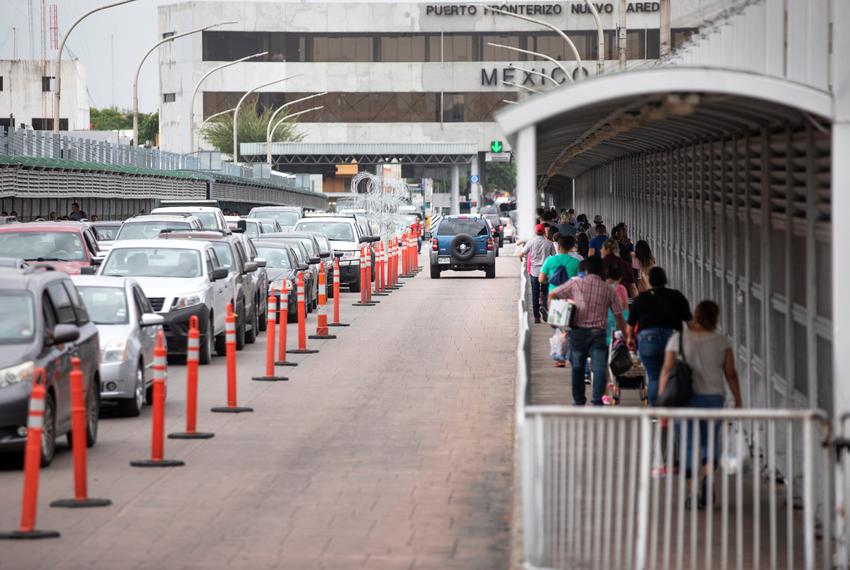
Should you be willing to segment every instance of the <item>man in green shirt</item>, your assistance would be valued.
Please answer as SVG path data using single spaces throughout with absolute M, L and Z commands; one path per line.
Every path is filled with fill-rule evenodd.
M 540 269 L 539 278 L 540 283 L 547 283 L 550 276 L 555 272 L 557 268 L 563 266 L 565 269 L 569 278 L 578 276 L 581 259 L 580 255 L 576 253 L 576 239 L 572 236 L 561 236 L 558 241 L 558 253 L 547 258 Z

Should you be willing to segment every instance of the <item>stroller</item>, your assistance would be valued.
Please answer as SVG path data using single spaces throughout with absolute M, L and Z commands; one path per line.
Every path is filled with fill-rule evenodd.
M 612 339 L 609 349 L 608 365 L 607 369 L 608 379 L 606 393 L 610 405 L 615 406 L 620 404 L 621 390 L 638 390 L 643 408 L 649 406 L 648 394 L 648 386 L 646 372 L 636 353 L 629 351 L 622 339 L 622 334 L 618 330 Z M 617 357 L 622 358 L 623 350 L 627 351 L 628 357 L 631 361 L 631 367 L 616 375 L 612 369 L 612 363 Z M 622 370 L 623 366 L 615 367 Z

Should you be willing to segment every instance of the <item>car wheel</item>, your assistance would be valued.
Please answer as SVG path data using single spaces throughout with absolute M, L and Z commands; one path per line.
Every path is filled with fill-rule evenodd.
M 99 387 L 96 391 L 93 387 L 86 399 L 86 447 L 90 448 L 94 446 L 97 440 L 98 428 L 98 423 L 100 407 L 99 402 Z M 67 439 L 69 447 L 73 447 L 73 435 L 70 430 L 67 435 Z M 90 385 L 94 386 L 94 382 Z M 99 384 L 99 380 L 96 382 Z
M 296 323 L 298 319 L 297 315 L 297 311 L 292 311 L 294 312 L 288 312 L 287 317 L 287 323 Z
M 146 399 L 146 389 L 144 383 L 144 373 L 140 363 L 135 373 L 135 382 L 134 386 L 133 397 L 119 400 L 118 405 L 118 410 L 121 415 L 128 417 L 135 417 L 139 416 Z
M 495 252 L 495 256 L 498 257 L 499 255 L 499 248 L 497 247 L 494 248 Z
M 361 289 L 359 279 L 349 284 L 349 291 L 353 293 L 359 293 Z
M 55 455 L 56 437 L 55 421 L 56 415 L 56 404 L 52 394 L 48 393 L 45 397 L 45 406 L 43 418 L 43 424 L 41 448 L 41 467 L 47 467 L 52 461 Z
M 265 332 L 268 326 L 267 317 L 267 311 L 262 310 L 266 305 L 258 300 L 257 305 L 258 319 L 258 332 Z
M 255 303 L 252 319 L 252 325 L 251 329 L 245 331 L 245 342 L 248 344 L 254 344 L 256 340 L 259 327 L 259 320 L 258 315 L 259 309 L 259 305 Z
M 223 333 L 215 337 L 215 351 L 218 356 L 226 356 L 226 335 L 227 334 Z
M 439 267 L 431 264 L 430 269 L 430 276 L 432 279 L 436 279 L 440 278 L 441 271 Z
M 495 278 L 495 265 L 490 265 L 485 268 L 485 278 L 491 279 Z
M 207 333 L 202 340 L 203 341 L 199 351 L 199 363 L 205 365 L 210 364 L 212 353 L 215 347 L 214 332 L 214 322 L 211 316 L 211 318 L 208 327 Z
M 242 315 L 241 323 L 237 323 L 236 330 L 236 350 L 243 350 L 246 342 L 246 328 L 247 328 L 244 304 L 243 305 Z

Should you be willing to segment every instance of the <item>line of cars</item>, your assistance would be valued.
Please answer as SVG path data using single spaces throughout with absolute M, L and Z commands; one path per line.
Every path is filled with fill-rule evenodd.
M 27 406 L 34 374 L 41 368 L 45 369 L 47 394 L 42 464 L 49 464 L 55 451 L 57 437 L 70 434 L 69 378 L 72 357 L 80 358 L 85 380 L 88 445 L 95 445 L 100 407 L 106 401 L 122 415 L 137 416 L 152 397 L 153 348 L 158 332 L 164 331 L 169 356 L 185 356 L 189 322 L 194 315 L 200 321 L 200 363 L 209 363 L 214 354 L 225 355 L 225 318 L 227 305 L 232 303 L 237 319 L 237 350 L 252 342 L 267 327 L 265 303 L 270 288 L 279 289 L 285 282 L 290 292 L 289 321 L 295 321 L 296 309 L 294 285 L 297 272 L 304 272 L 309 310 L 316 306 L 319 263 L 325 261 L 329 285 L 333 280 L 332 259 L 340 258 L 341 282 L 354 292 L 360 289 L 359 246 L 379 240 L 355 214 L 307 214 L 294 207 L 257 208 L 246 218 L 226 217 L 215 203 L 164 203 L 161 207 L 121 222 L 38 222 L 0 225 L 0 299 L 6 312 L 0 322 L 0 451 L 22 450 L 26 439 Z

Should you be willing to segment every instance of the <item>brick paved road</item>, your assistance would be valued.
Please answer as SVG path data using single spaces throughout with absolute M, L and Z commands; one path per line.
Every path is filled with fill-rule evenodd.
M 216 438 L 199 442 L 166 442 L 166 456 L 185 460 L 188 466 L 170 470 L 141 470 L 128 467 L 128 461 L 148 456 L 150 409 L 137 419 L 103 418 L 99 443 L 90 453 L 90 495 L 110 498 L 115 505 L 104 509 L 70 510 L 48 508 L 47 502 L 72 495 L 71 456 L 63 444 L 53 465 L 43 472 L 38 527 L 62 531 L 62 539 L 32 543 L 0 543 L 0 569 L 246 568 L 328 569 L 371 568 L 495 569 L 507 567 L 512 477 L 512 420 L 517 260 L 500 256 L 497 280 L 485 280 L 478 274 L 448 274 L 437 282 L 423 273 L 372 309 L 350 307 L 353 295 L 344 294 L 343 319 L 353 326 L 339 330 L 339 339 L 318 343 L 321 353 L 300 358 L 300 367 L 286 369 L 292 380 L 285 384 L 253 384 L 248 378 L 262 372 L 264 339 L 240 353 L 240 404 L 255 406 L 256 413 L 236 416 L 207 413 L 210 406 L 224 404 L 224 359 L 201 369 L 200 429 L 215 431 Z M 0 529 L 17 527 L 22 473 L 6 460 L 0 466 Z M 179 431 L 183 425 L 185 368 L 171 365 L 166 430 Z

